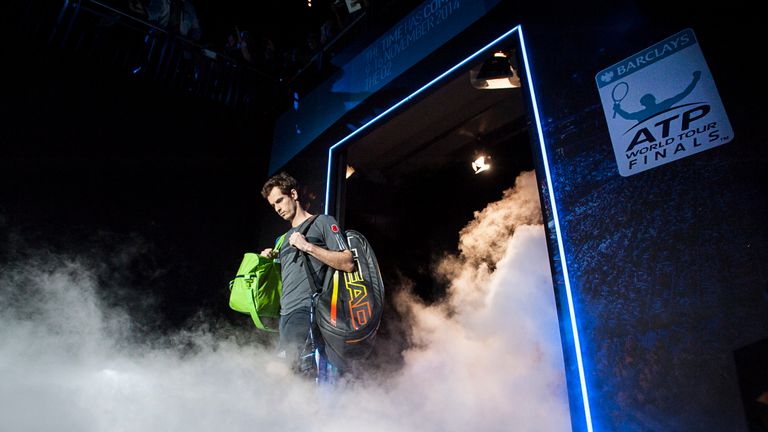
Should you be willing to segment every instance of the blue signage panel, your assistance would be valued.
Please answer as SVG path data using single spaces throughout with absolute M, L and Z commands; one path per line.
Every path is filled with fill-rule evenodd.
M 294 105 L 294 109 L 283 114 L 277 121 L 269 169 L 274 172 L 286 163 L 347 112 L 452 38 L 488 12 L 500 0 L 427 0 L 419 6 L 359 54 L 343 64 L 335 64 L 339 71 Z

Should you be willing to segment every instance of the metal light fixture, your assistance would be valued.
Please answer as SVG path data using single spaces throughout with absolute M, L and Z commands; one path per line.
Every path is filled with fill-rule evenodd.
M 516 88 L 521 87 L 520 80 L 511 62 L 511 57 L 506 53 L 498 50 L 494 55 L 479 66 L 470 70 L 470 81 L 473 87 L 480 89 L 493 89 Z
M 485 171 L 490 170 L 491 166 L 487 161 L 491 158 L 487 156 L 481 156 L 471 163 L 471 165 L 475 173 L 478 174 Z

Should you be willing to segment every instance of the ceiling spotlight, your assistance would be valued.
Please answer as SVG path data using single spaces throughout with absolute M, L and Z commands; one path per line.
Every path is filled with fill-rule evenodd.
M 478 174 L 485 171 L 490 170 L 491 166 L 486 160 L 490 160 L 490 157 L 484 156 L 480 156 L 471 164 L 475 174 Z
M 348 179 L 355 173 L 355 169 L 352 166 L 348 165 L 346 167 L 346 177 L 344 178 Z
M 500 50 L 480 65 L 470 70 L 470 81 L 473 87 L 480 89 L 492 89 L 515 88 L 520 87 L 520 79 L 512 65 L 510 56 Z

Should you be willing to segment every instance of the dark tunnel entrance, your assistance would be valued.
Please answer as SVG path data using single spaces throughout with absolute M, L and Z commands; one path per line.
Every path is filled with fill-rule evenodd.
M 339 176 L 336 180 L 337 188 L 338 215 L 344 226 L 364 233 L 375 248 L 388 288 L 406 281 L 412 282 L 414 293 L 427 302 L 438 301 L 445 292 L 445 283 L 433 276 L 432 266 L 443 254 L 457 252 L 460 230 L 473 219 L 473 213 L 500 199 L 504 190 L 513 186 L 516 178 L 521 172 L 534 170 L 528 117 L 521 88 L 479 89 L 471 81 L 486 61 L 497 59 L 490 53 L 446 79 L 441 83 L 344 149 L 342 157 L 337 158 Z M 483 155 L 490 169 L 476 173 L 472 163 Z
M 457 373 L 484 374 L 475 368 L 486 354 L 494 365 L 501 355 L 505 365 L 525 364 L 530 377 L 546 377 L 565 391 L 551 401 L 558 413 L 547 420 L 570 423 L 561 331 L 552 276 L 552 262 L 543 215 L 541 193 L 546 177 L 546 157 L 539 153 L 541 135 L 533 90 L 527 69 L 520 41 L 499 48 L 501 38 L 432 82 L 331 148 L 325 210 L 337 216 L 344 227 L 362 232 L 369 240 L 378 258 L 387 293 L 386 304 L 370 366 L 385 372 L 408 371 L 418 353 L 426 353 L 429 362 L 444 371 L 457 366 Z M 485 65 L 500 63 L 517 71 L 506 87 L 481 88 Z M 500 352 L 481 345 L 481 341 L 505 341 Z M 480 156 L 486 157 L 491 169 L 481 169 Z M 530 353 L 549 353 L 528 363 Z M 501 383 L 512 401 L 515 391 Z M 507 382 L 502 372 L 497 383 Z M 481 329 L 475 326 L 481 322 L 489 325 Z M 500 62 L 500 52 L 508 57 Z M 483 391 L 483 383 L 474 390 Z

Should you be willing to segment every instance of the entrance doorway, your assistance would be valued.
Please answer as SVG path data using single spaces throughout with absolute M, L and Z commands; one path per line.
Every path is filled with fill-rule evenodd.
M 350 143 L 336 156 L 337 188 L 337 215 L 343 226 L 363 232 L 376 249 L 386 284 L 399 283 L 398 278 L 412 282 L 414 293 L 427 302 L 438 301 L 445 293 L 445 283 L 434 276 L 433 265 L 444 254 L 457 252 L 460 230 L 473 219 L 473 214 L 502 197 L 503 191 L 513 186 L 516 178 L 521 172 L 534 170 L 529 121 L 522 90 L 518 87 L 482 88 L 476 77 L 487 63 L 502 59 L 516 69 L 517 47 L 492 50 L 456 71 Z M 481 163 L 491 167 L 483 171 Z
M 391 302 L 397 289 L 406 289 L 427 305 L 452 304 L 446 311 L 450 320 L 455 285 L 434 269 L 445 255 L 457 255 L 461 231 L 482 211 L 500 200 L 523 173 L 537 170 L 537 175 L 528 175 L 538 190 L 552 190 L 530 74 L 517 66 L 526 64 L 521 30 L 519 39 L 507 38 L 517 30 L 512 30 L 355 131 L 330 149 L 325 211 L 335 215 L 344 227 L 364 233 L 376 251 Z M 549 384 L 531 383 L 542 388 L 554 383 L 567 389 L 568 396 L 553 402 L 560 414 L 553 417 L 572 425 L 591 427 L 583 371 L 577 347 L 569 343 L 578 339 L 572 305 L 559 290 L 560 304 L 568 310 L 556 311 L 551 280 L 542 285 L 528 280 L 530 290 L 516 290 L 518 282 L 506 280 L 495 293 L 511 294 L 512 302 L 503 310 L 490 311 L 485 301 L 484 313 L 510 314 L 528 322 L 533 330 L 527 334 L 514 333 L 505 327 L 490 330 L 503 339 L 511 337 L 510 345 L 522 351 L 504 353 L 511 359 L 522 359 L 543 347 L 549 352 L 547 365 L 527 364 L 532 376 L 550 376 Z M 410 348 L 405 341 L 410 330 L 390 304 L 380 333 L 391 340 L 402 337 L 402 351 L 387 349 L 383 363 L 390 365 L 397 363 L 397 354 Z M 515 263 L 522 279 L 531 274 L 551 274 L 543 226 L 529 252 L 544 250 L 530 270 Z M 510 65 L 517 75 L 509 80 L 511 85 L 492 88 L 483 85 L 486 65 Z M 567 332 L 564 339 L 569 342 L 565 356 L 570 361 L 577 359 L 578 379 L 566 383 L 560 330 Z M 554 207 L 548 205 L 556 219 L 541 218 L 555 236 L 559 230 Z M 539 312 L 524 309 L 532 302 L 544 307 Z M 501 318 L 505 326 L 521 325 Z M 533 293 L 530 298 L 519 297 L 520 292 Z M 542 215 L 539 199 L 535 211 Z M 530 342 L 521 344 L 518 335 Z M 548 194 L 545 204 L 553 202 Z

